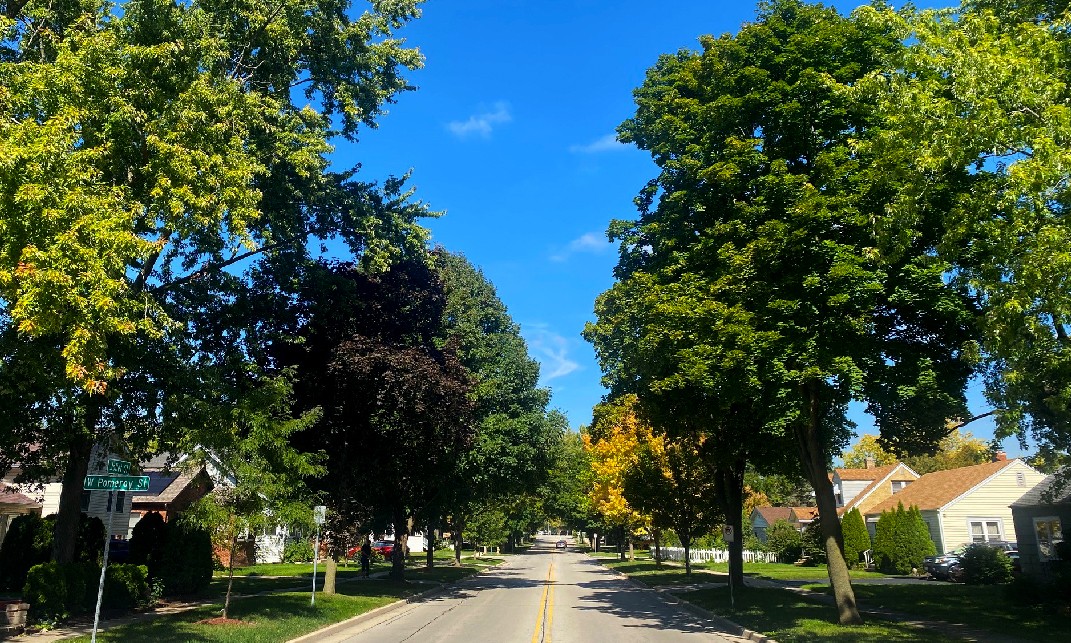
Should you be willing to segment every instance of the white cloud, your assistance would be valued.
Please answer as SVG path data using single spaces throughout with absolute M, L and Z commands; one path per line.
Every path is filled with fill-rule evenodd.
M 567 338 L 552 331 L 542 324 L 522 325 L 522 334 L 528 345 L 530 355 L 540 363 L 541 367 L 540 383 L 544 385 L 555 379 L 568 375 L 579 369 L 580 365 L 569 357 L 570 342 Z
M 488 138 L 497 125 L 510 122 L 512 118 L 508 104 L 504 102 L 496 102 L 492 111 L 484 111 L 471 116 L 466 121 L 451 121 L 447 126 L 451 133 L 460 138 L 466 138 L 472 135 L 476 135 L 482 138 Z
M 610 250 L 613 246 L 602 233 L 588 232 L 569 242 L 566 247 L 558 251 L 551 255 L 551 260 L 557 262 L 563 262 L 570 258 L 572 255 L 580 253 L 601 254 Z
M 573 153 L 588 154 L 595 154 L 605 152 L 619 151 L 628 149 L 628 146 L 617 141 L 616 135 L 611 133 L 604 136 L 588 144 L 582 145 L 574 145 L 570 146 L 569 151 Z

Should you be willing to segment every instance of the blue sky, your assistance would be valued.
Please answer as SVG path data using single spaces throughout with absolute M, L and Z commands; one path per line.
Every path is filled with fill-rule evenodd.
M 361 162 L 363 179 L 379 179 L 411 170 L 418 196 L 445 216 L 424 222 L 433 232 L 433 242 L 465 255 L 491 279 L 542 367 L 542 382 L 553 391 L 553 406 L 565 412 L 574 428 L 591 420 L 591 407 L 601 399 L 600 372 L 591 347 L 579 336 L 585 322 L 592 319 L 594 298 L 611 285 L 616 253 L 604 236 L 610 219 L 635 217 L 632 199 L 656 170 L 647 153 L 614 142 L 615 127 L 634 112 L 631 94 L 660 54 L 697 48 L 699 35 L 733 32 L 755 16 L 755 4 L 743 2 L 690 1 L 429 0 L 421 17 L 400 33 L 426 56 L 425 68 L 409 76 L 419 90 L 402 95 L 376 130 L 365 131 L 356 146 L 339 146 L 335 158 L 341 166 Z M 992 428 L 972 427 L 976 435 L 990 437 Z M 836 3 L 844 11 L 858 3 Z

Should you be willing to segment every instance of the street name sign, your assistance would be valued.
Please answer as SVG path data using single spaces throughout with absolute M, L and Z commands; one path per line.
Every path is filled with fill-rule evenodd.
M 131 464 L 130 462 L 117 459 L 109 459 L 107 463 L 107 472 L 110 474 L 118 474 L 125 475 L 130 473 L 131 468 Z
M 146 492 L 149 488 L 149 476 L 112 476 L 90 475 L 85 477 L 83 487 L 84 490 L 130 491 L 134 492 Z

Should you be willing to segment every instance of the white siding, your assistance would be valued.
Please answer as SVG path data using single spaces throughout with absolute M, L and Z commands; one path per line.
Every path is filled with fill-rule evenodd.
M 1015 537 L 1012 514 L 1010 506 L 1044 479 L 1043 475 L 1019 460 L 1006 467 L 970 492 L 942 508 L 942 518 L 946 550 L 971 542 L 969 523 L 972 519 L 996 519 L 1000 521 L 1004 540 L 1013 541 Z M 1024 484 L 1020 485 L 1018 479 L 1021 472 Z
M 845 505 L 850 502 L 870 484 L 873 480 L 853 480 L 845 481 L 841 480 L 841 489 L 843 498 L 843 502 Z

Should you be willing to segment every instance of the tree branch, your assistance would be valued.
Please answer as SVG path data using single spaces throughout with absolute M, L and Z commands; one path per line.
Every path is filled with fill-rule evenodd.
M 266 245 L 223 261 L 208 264 L 202 268 L 173 282 L 161 285 L 150 290 L 152 294 L 156 295 L 173 289 L 200 278 L 211 272 L 217 271 L 261 253 L 276 249 L 294 243 L 297 238 L 291 238 L 272 244 Z
M 957 424 L 956 424 L 949 428 L 948 433 L 952 433 L 953 431 L 957 431 L 963 427 L 977 420 L 985 418 L 996 414 L 998 410 L 994 409 L 972 417 Z

